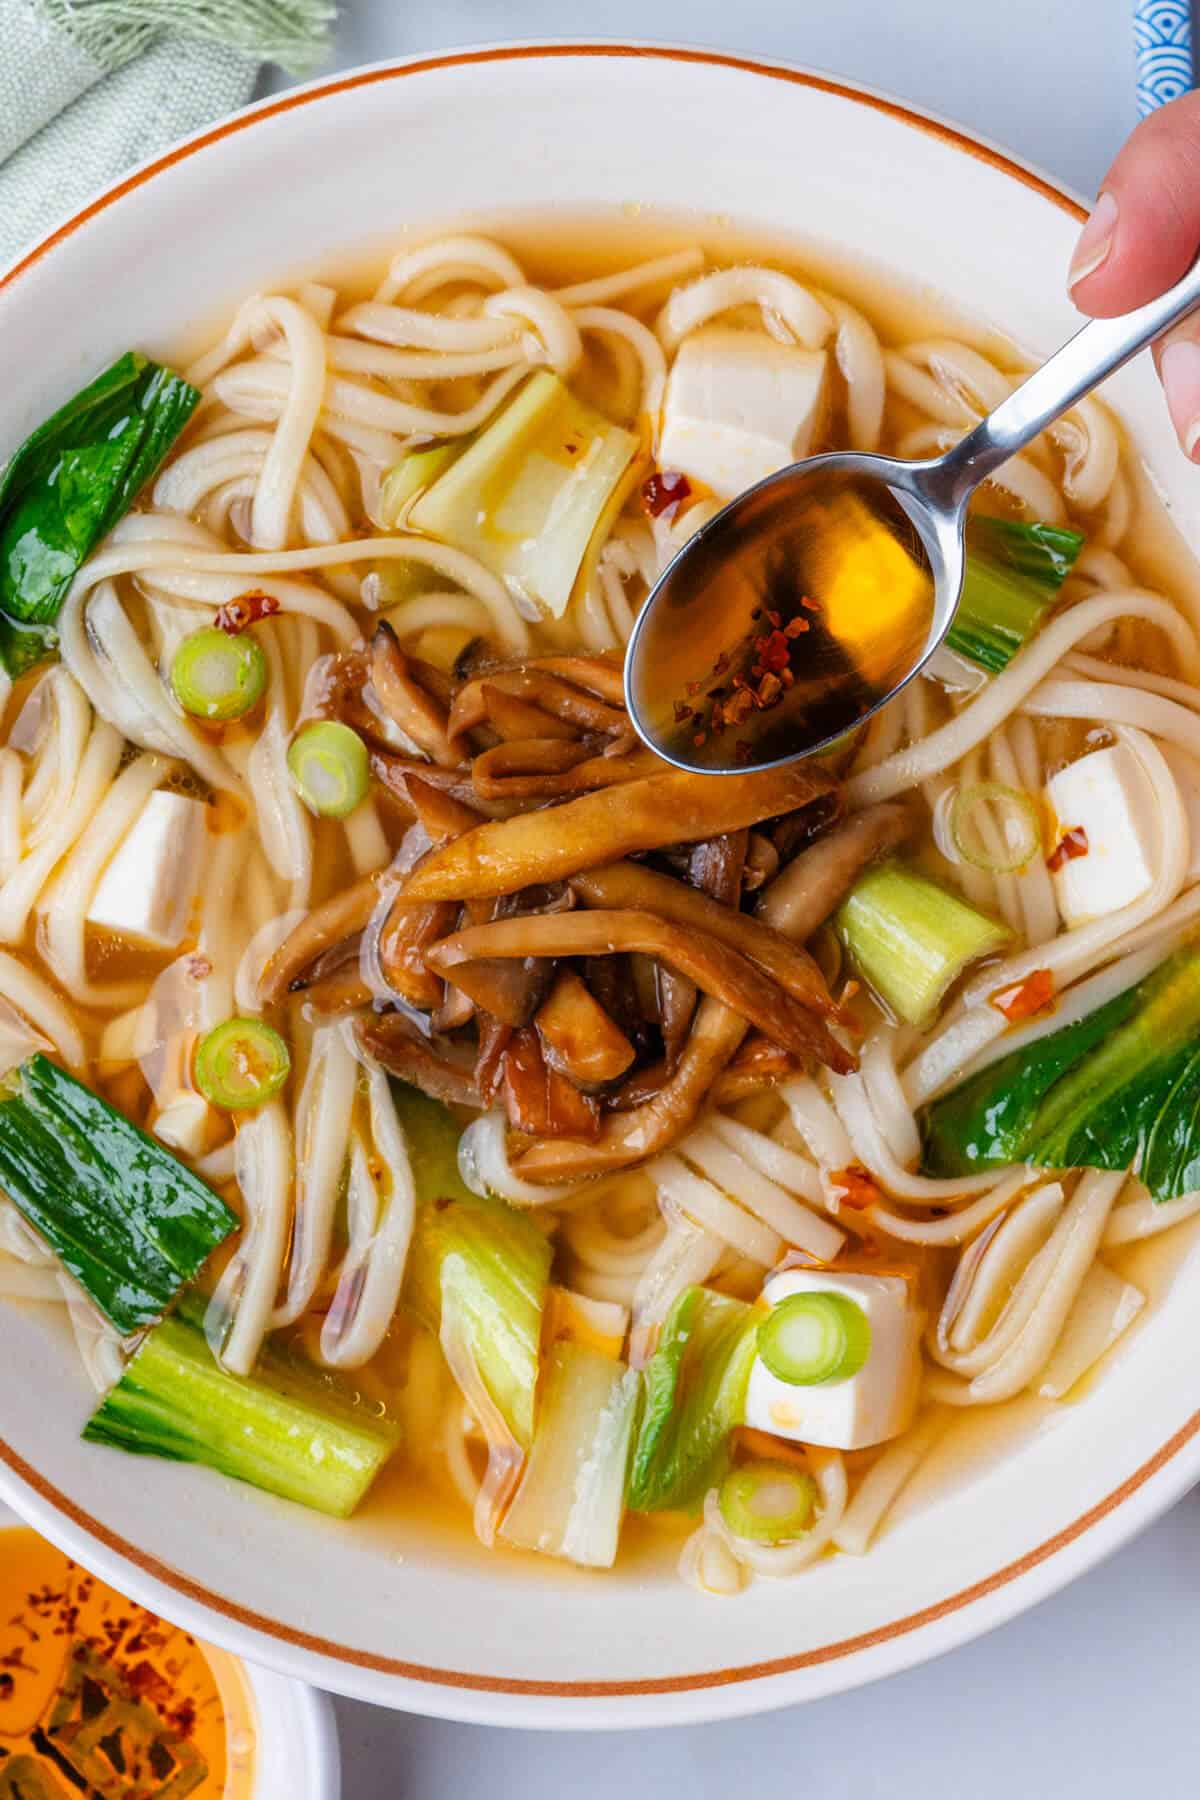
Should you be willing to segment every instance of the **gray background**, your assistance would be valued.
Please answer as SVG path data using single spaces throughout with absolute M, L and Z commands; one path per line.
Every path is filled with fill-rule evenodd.
M 508 1732 L 424 1720 L 338 1701 L 347 1800 L 540 1800 L 635 1800 L 663 1793 L 701 1800 L 775 1793 L 818 1795 L 823 1800 L 958 1796 L 965 1800 L 1113 1799 L 1148 1791 L 1165 1800 L 1199 1792 L 1200 1493 L 1195 1493 L 1134 1545 L 1030 1614 L 940 1661 L 864 1690 L 766 1718 L 682 1730 L 577 1736 Z M 889 90 L 993 138 L 1088 195 L 1134 120 L 1131 0 L 736 0 L 607 0 L 584 5 L 556 0 L 343 0 L 338 65 L 490 39 L 571 35 L 675 39 L 796 60 Z

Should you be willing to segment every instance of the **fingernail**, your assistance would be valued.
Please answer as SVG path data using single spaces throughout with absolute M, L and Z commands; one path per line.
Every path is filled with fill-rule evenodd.
M 1173 424 L 1186 454 L 1194 458 L 1200 439 L 1200 345 L 1191 339 L 1175 339 L 1162 349 L 1160 361 L 1161 375 Z
M 1101 266 L 1111 249 L 1118 215 L 1117 201 L 1112 194 L 1106 191 L 1101 193 L 1078 240 L 1069 269 L 1067 286 L 1070 290 Z

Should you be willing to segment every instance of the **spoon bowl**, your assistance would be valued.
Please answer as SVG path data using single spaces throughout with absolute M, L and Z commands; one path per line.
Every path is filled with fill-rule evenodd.
M 787 467 L 754 486 L 701 527 L 668 565 L 635 622 L 626 657 L 626 700 L 639 733 L 661 757 L 679 767 L 716 774 L 774 766 L 829 747 L 866 720 L 917 674 L 950 627 L 962 584 L 964 506 L 943 508 L 934 503 L 941 459 L 913 463 L 869 453 L 829 453 Z
M 920 672 L 949 631 L 962 590 L 966 510 L 974 489 L 1109 375 L 1200 304 L 1200 261 L 1166 292 L 1128 314 L 1087 324 L 941 457 L 913 462 L 853 451 L 823 455 L 787 466 L 734 499 L 682 547 L 652 589 L 631 633 L 625 664 L 625 694 L 631 722 L 648 746 L 674 765 L 711 774 L 764 769 L 828 748 L 875 713 Z

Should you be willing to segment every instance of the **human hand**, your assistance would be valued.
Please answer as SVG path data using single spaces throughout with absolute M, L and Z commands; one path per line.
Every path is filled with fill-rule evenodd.
M 1152 113 L 1136 127 L 1108 171 L 1092 213 L 1078 241 L 1067 279 L 1071 297 L 1082 311 L 1101 318 L 1122 314 L 1160 294 L 1183 275 L 1200 251 L 1200 91 L 1183 96 Z M 1154 353 L 1174 428 L 1186 455 L 1200 462 L 1200 315 L 1199 311 L 1172 328 L 1155 346 Z

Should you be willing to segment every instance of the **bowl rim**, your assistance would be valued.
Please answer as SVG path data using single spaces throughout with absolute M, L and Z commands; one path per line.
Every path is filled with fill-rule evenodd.
M 240 1653 L 311 1681 L 303 1658 L 320 1657 L 329 1687 L 377 1701 L 389 1698 L 363 1676 L 391 1678 L 393 1703 L 464 1719 L 517 1725 L 590 1726 L 664 1723 L 668 1715 L 604 1707 L 604 1702 L 708 1693 L 707 1708 L 690 1706 L 669 1716 L 714 1718 L 769 1708 L 874 1679 L 954 1648 L 1046 1597 L 1110 1553 L 1151 1522 L 1200 1478 L 1200 1414 L 1199 1409 L 1126 1479 L 1057 1533 L 963 1589 L 880 1626 L 797 1654 L 730 1667 L 656 1678 L 573 1681 L 518 1678 L 435 1667 L 365 1651 L 281 1624 L 208 1589 L 99 1524 L 0 1439 L 0 1495 L 38 1527 L 77 1554 L 80 1542 L 103 1548 L 133 1572 L 143 1591 L 150 1582 L 174 1595 L 179 1618 L 201 1608 L 200 1632 Z M 486 43 L 377 62 L 302 85 L 237 112 L 138 166 L 57 225 L 0 274 L 0 294 L 108 207 L 176 164 L 276 116 L 358 88 L 434 71 L 532 59 L 629 58 L 715 67 L 824 93 L 885 114 L 1005 174 L 1080 223 L 1088 214 L 1081 200 L 1036 167 L 950 120 L 882 91 L 798 64 L 694 45 L 588 37 Z M 850 1679 L 825 1680 L 804 1695 L 778 1682 L 755 1692 L 748 1686 L 857 1658 L 864 1659 Z M 505 1706 L 505 1696 L 577 1703 L 547 1716 Z M 741 1699 L 715 1700 L 717 1690 L 741 1689 Z

